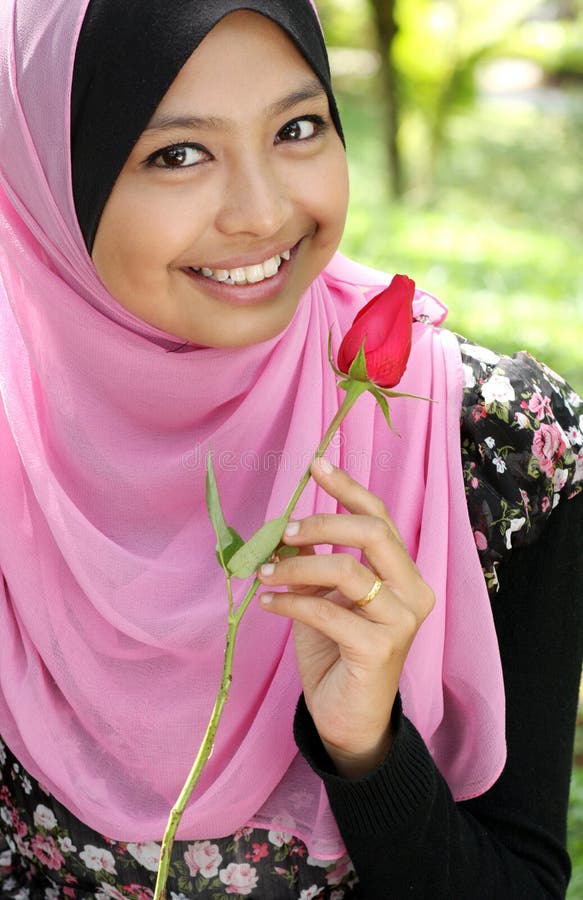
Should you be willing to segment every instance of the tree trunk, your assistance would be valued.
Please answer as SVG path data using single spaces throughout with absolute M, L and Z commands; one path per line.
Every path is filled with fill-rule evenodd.
M 398 30 L 395 15 L 396 0 L 369 0 L 376 29 L 378 50 L 381 58 L 380 78 L 386 106 L 385 129 L 389 175 L 393 194 L 398 197 L 403 194 L 404 187 L 403 168 L 398 139 L 400 120 L 400 108 L 398 86 L 398 76 L 393 60 L 393 42 Z

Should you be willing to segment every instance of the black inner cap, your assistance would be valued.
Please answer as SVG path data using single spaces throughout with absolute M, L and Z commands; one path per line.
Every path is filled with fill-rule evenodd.
M 199 0 L 91 0 L 82 26 L 76 51 L 71 100 L 71 144 L 73 191 L 77 215 L 87 248 L 91 252 L 102 212 L 116 180 L 134 146 L 166 92 L 189 57 L 215 25 L 230 12 L 243 9 L 261 13 L 282 27 L 294 42 L 319 79 L 328 96 L 331 115 L 339 135 L 344 140 L 340 118 L 331 85 L 329 62 L 320 26 L 309 0 Z

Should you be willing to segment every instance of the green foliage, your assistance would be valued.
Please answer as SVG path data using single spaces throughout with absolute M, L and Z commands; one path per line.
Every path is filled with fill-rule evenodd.
M 352 201 L 342 248 L 348 255 L 387 271 L 408 273 L 421 287 L 442 297 L 450 308 L 449 327 L 501 352 L 513 353 L 525 347 L 567 378 L 578 391 L 583 391 L 583 278 L 580 261 L 583 236 L 583 207 L 574 200 L 580 192 L 583 167 L 583 96 L 564 94 L 564 103 L 554 109 L 483 103 L 472 113 L 452 117 L 451 140 L 440 159 L 433 196 L 413 188 L 403 204 L 389 201 L 381 176 L 372 178 L 370 173 L 382 173 L 384 162 L 382 127 L 377 106 L 370 96 L 344 94 L 339 97 L 348 142 Z M 405 148 L 410 181 L 418 185 L 418 135 L 408 133 Z

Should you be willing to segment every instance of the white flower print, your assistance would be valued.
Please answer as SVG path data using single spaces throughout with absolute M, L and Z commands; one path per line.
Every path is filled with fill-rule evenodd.
M 150 842 L 129 843 L 127 846 L 129 853 L 142 865 L 149 871 L 158 872 L 161 847 L 158 843 Z
M 50 830 L 57 826 L 57 822 L 56 818 L 51 810 L 42 804 L 39 804 L 34 811 L 33 818 L 34 823 L 37 827 L 41 827 Z
M 569 474 L 567 469 L 556 469 L 553 475 L 553 487 L 554 491 L 558 493 L 562 490 L 568 480 Z
M 12 854 L 10 850 L 4 850 L 0 855 L 0 867 L 10 867 L 12 863 Z
M 0 739 L 0 766 L 4 766 L 6 762 L 6 748 L 3 742 Z
M 13 878 L 9 878 L 2 882 L 3 891 L 8 892 L 12 891 L 17 885 L 17 881 Z
M 3 806 L 0 810 L 0 817 L 8 826 L 12 826 L 12 818 L 9 811 L 7 807 Z
M 246 863 L 242 864 L 230 863 L 226 869 L 222 869 L 219 873 L 220 880 L 227 886 L 226 894 L 236 894 L 244 896 L 250 894 L 257 885 L 258 881 L 255 868 Z
M 508 377 L 500 374 L 493 374 L 482 386 L 482 395 L 486 406 L 496 402 L 503 404 L 515 400 L 515 391 Z
M 124 896 L 118 889 L 111 885 L 106 882 L 101 882 L 101 890 L 100 894 L 101 898 L 106 898 L 106 900 L 127 900 Z
M 317 885 L 312 885 L 310 888 L 302 890 L 300 895 L 299 900 L 310 900 L 321 895 L 321 889 L 318 888 Z
M 528 417 L 524 413 L 520 412 L 515 412 L 515 419 L 520 429 L 527 429 L 530 425 Z
M 527 520 L 523 517 L 519 517 L 521 518 L 512 519 L 509 526 L 506 530 L 505 534 L 506 544 L 507 549 L 512 549 L 512 534 L 520 530 L 524 525 Z
M 573 390 L 568 395 L 566 399 L 566 404 L 568 407 L 570 412 L 572 412 L 572 408 L 578 408 L 581 404 L 583 402 L 580 396 L 577 392 Z
M 496 454 L 493 458 L 493 464 L 495 465 L 496 469 L 499 473 L 503 473 L 506 471 L 507 467 L 506 461 L 501 457 Z
M 200 872 L 204 878 L 212 878 L 216 876 L 223 859 L 216 844 L 212 844 L 207 840 L 189 845 L 184 855 L 184 859 L 189 869 L 191 876 L 195 876 Z
M 476 384 L 476 380 L 472 366 L 468 364 L 464 363 L 463 365 L 464 377 L 464 384 L 465 388 L 469 389 L 473 388 Z
M 21 780 L 22 785 L 24 792 L 28 795 L 31 793 L 32 789 L 32 785 L 30 779 L 25 775 Z
M 484 442 L 488 448 L 493 449 L 495 446 L 495 439 L 490 436 L 486 438 Z
M 175 892 L 171 892 L 171 900 L 190 900 L 187 896 L 182 893 L 176 894 Z
M 73 845 L 71 840 L 69 836 L 64 837 L 58 837 L 58 841 L 60 848 L 63 853 L 74 853 L 77 851 L 77 847 Z
M 115 867 L 115 860 L 111 852 L 105 849 L 98 848 L 92 845 L 85 845 L 83 850 L 79 855 L 87 868 L 94 871 L 105 871 L 111 874 L 117 874 Z
M 573 483 L 583 480 L 583 449 L 578 454 L 575 461 L 575 471 L 573 479 Z
M 44 895 L 44 900 L 59 900 L 60 896 L 60 892 L 58 888 L 54 887 L 46 887 Z

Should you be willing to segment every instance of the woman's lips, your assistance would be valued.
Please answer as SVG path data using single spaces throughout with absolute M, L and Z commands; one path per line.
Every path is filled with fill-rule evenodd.
M 236 305 L 252 305 L 274 299 L 282 292 L 291 273 L 297 252 L 302 242 L 300 241 L 291 249 L 289 262 L 282 258 L 278 273 L 254 284 L 231 285 L 216 281 L 190 268 L 181 270 L 192 280 L 196 282 L 197 289 L 222 301 Z

